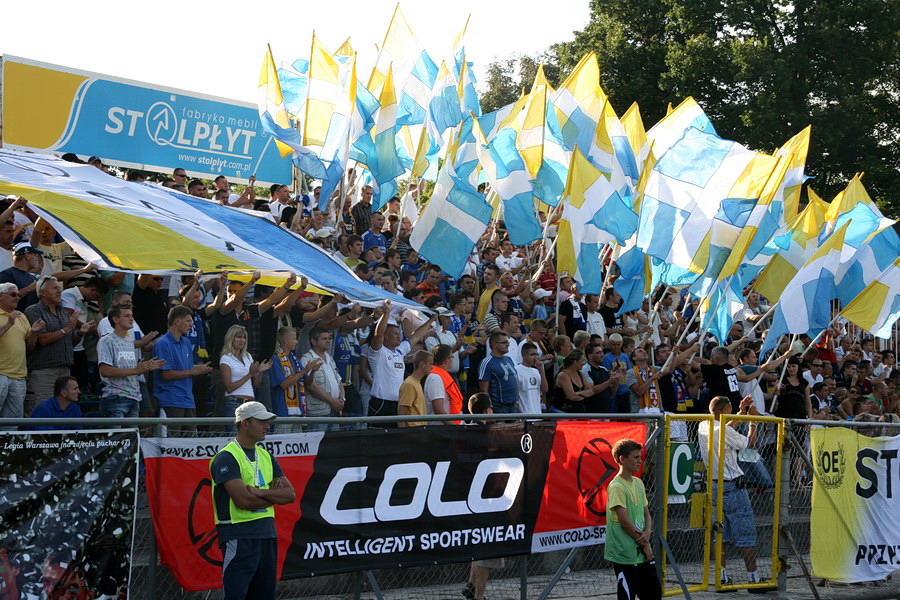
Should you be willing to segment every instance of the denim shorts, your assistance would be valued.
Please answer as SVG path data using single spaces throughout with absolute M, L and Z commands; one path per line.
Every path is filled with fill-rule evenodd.
M 723 492 L 724 532 L 724 541 L 731 543 L 738 548 L 756 547 L 756 528 L 754 515 L 747 490 L 741 487 L 734 481 L 725 481 Z M 715 484 L 712 491 L 714 509 L 717 498 L 717 490 Z

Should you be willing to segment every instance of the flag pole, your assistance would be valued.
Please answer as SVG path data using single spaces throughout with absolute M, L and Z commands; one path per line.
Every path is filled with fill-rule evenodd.
M 608 287 L 612 269 L 611 270 L 612 255 L 614 250 L 612 241 L 602 249 L 598 256 L 601 267 L 602 267 L 604 260 L 610 259 L 610 264 L 607 269 L 600 293 L 602 295 Z
M 538 269 L 532 277 L 532 283 L 540 277 L 544 270 L 546 265 L 546 261 L 552 254 L 554 248 L 555 248 L 558 237 L 554 238 L 546 252 L 546 255 L 543 251 L 541 254 L 542 258 Z

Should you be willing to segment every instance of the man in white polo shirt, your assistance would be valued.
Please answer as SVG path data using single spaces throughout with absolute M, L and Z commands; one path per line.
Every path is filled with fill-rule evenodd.
M 389 323 L 391 308 L 391 301 L 387 299 L 384 303 L 384 311 L 375 327 L 368 351 L 368 357 L 372 374 L 371 398 L 369 404 L 369 416 L 396 416 L 397 412 L 400 386 L 404 379 L 404 357 L 411 352 L 431 329 L 436 313 L 413 332 L 406 341 L 401 341 L 401 331 L 396 323 Z M 397 424 L 389 424 L 393 427 Z

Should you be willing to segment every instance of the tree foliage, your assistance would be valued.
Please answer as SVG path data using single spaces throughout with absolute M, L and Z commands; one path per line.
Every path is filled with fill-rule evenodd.
M 525 55 L 517 54 L 502 60 L 495 60 L 488 65 L 484 92 L 480 95 L 482 110 L 486 113 L 496 110 L 516 101 L 522 93 L 530 90 L 540 65 L 544 64 L 544 73 L 551 85 L 557 85 L 560 79 L 560 69 L 556 57 L 549 52 L 536 55 Z
M 830 200 L 856 172 L 865 172 L 863 182 L 888 215 L 900 216 L 900 41 L 900 1 L 887 0 L 590 0 L 591 20 L 572 40 L 557 44 L 549 51 L 561 72 L 568 72 L 586 52 L 596 51 L 601 67 L 601 84 L 620 114 L 637 100 L 647 127 L 665 115 L 667 106 L 692 95 L 708 113 L 721 136 L 743 143 L 756 150 L 771 152 L 808 124 L 813 125 L 807 172 L 815 178 L 809 183 L 824 198 Z

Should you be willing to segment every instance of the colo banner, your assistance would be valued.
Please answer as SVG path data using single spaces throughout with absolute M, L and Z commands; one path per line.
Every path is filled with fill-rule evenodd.
M 108 175 L 92 166 L 72 164 L 53 157 L 0 149 L 0 195 L 13 194 L 26 197 L 37 214 L 45 218 L 83 258 L 103 268 L 123 271 L 188 274 L 202 268 L 205 272 L 231 271 L 292 271 L 306 276 L 312 284 L 324 290 L 343 293 L 349 300 L 370 305 L 389 297 L 396 305 L 419 306 L 399 296 L 395 296 L 360 280 L 341 262 L 319 247 L 273 222 L 267 214 L 232 208 L 150 184 L 127 182 Z M 261 284 L 278 285 L 285 280 L 263 279 Z
M 272 452 L 297 491 L 298 503 L 276 508 L 276 525 L 279 536 L 279 572 L 282 579 L 389 567 L 458 562 L 603 543 L 605 536 L 606 485 L 618 470 L 610 453 L 613 443 L 625 437 L 644 443 L 646 428 L 641 423 L 560 422 L 461 427 L 445 426 L 396 431 L 371 430 L 270 436 L 263 444 Z M 186 439 L 142 439 L 150 502 L 162 563 L 169 565 L 181 586 L 192 591 L 220 587 L 222 557 L 214 529 L 210 494 L 209 461 L 229 440 L 224 438 Z
M 135 430 L 109 431 L 23 432 L 0 432 L 0 598 L 15 600 L 22 598 L 110 598 L 125 597 L 129 583 L 135 514 L 138 436 Z
M 839 582 L 863 582 L 883 579 L 900 567 L 900 523 L 897 518 L 900 507 L 900 484 L 899 467 L 900 437 L 866 437 L 849 428 L 830 428 L 812 429 L 811 440 L 815 477 L 812 494 L 811 517 L 811 558 L 814 575 Z
M 257 107 L 249 104 L 56 66 L 5 55 L 2 61 L 2 100 L 3 146 L 22 150 L 79 154 L 86 158 L 93 155 L 120 166 L 170 172 L 179 166 L 193 175 L 211 178 L 221 175 L 244 182 L 255 173 L 260 184 L 290 182 L 292 174 L 290 161 L 281 158 L 275 145 L 260 124 Z

